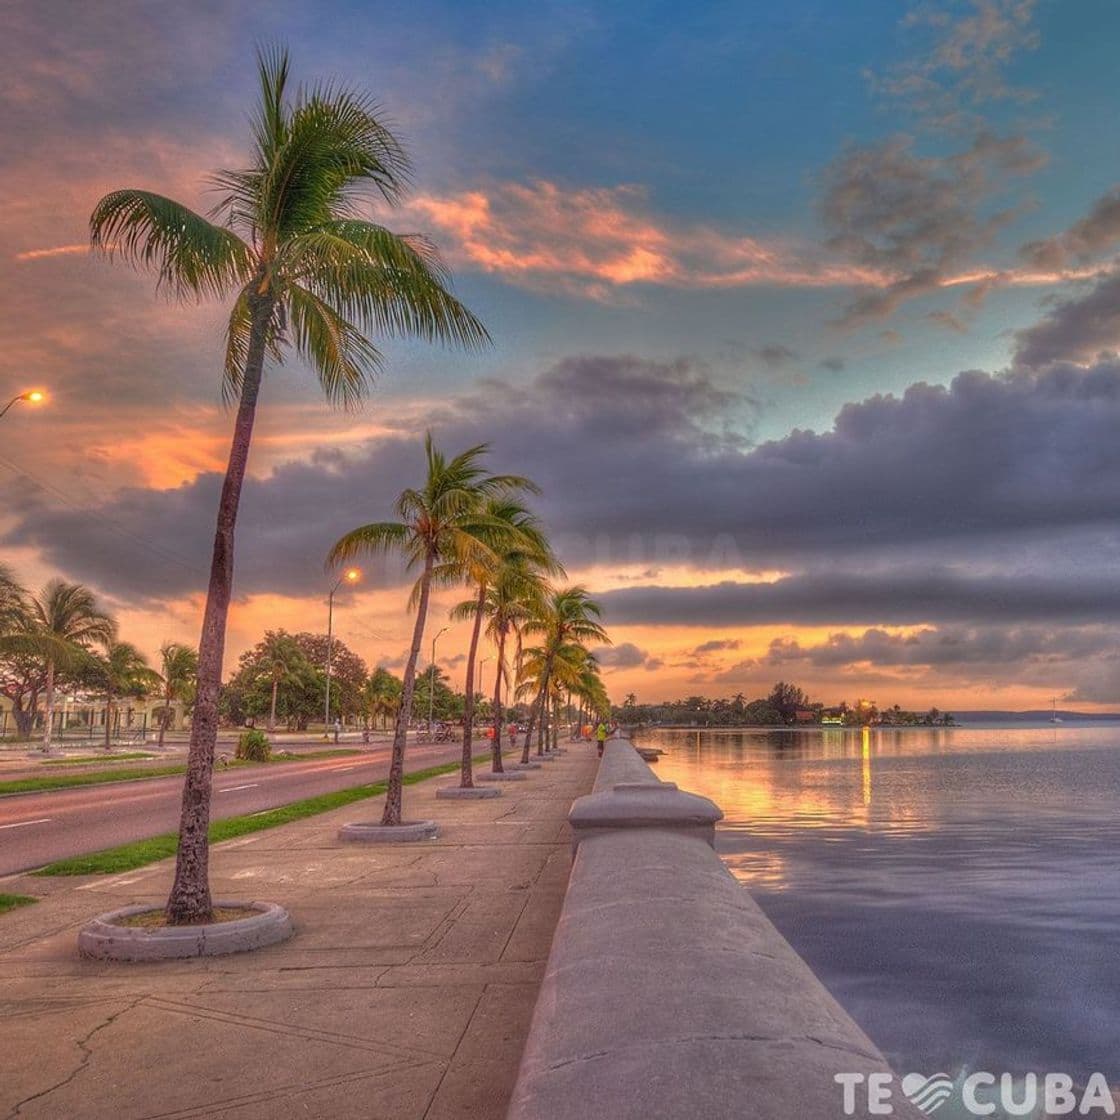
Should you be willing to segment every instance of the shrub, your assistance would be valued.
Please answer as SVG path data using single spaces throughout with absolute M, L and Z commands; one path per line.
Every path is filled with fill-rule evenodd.
M 240 760 L 259 762 L 266 762 L 270 760 L 271 754 L 271 744 L 266 734 L 260 730 L 252 729 L 240 734 L 236 748 L 235 757 Z

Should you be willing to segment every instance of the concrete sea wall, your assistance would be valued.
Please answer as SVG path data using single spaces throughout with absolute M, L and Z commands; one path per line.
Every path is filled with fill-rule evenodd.
M 727 870 L 712 847 L 715 822 L 723 815 L 712 802 L 661 782 L 627 741 L 608 742 L 593 793 L 576 801 L 569 816 L 576 848 L 574 864 L 508 1114 L 510 1120 L 717 1120 L 817 1120 L 868 1115 L 866 1091 L 857 1092 L 855 1112 L 845 1112 L 837 1073 L 889 1074 L 889 1067 L 878 1050 L 834 999 Z M 897 1091 L 892 1102 L 894 1116 L 918 1117 Z

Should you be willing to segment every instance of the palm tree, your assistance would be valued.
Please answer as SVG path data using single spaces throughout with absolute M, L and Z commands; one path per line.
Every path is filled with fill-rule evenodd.
M 449 460 L 435 448 L 430 432 L 425 439 L 427 475 L 422 489 L 406 489 L 398 498 L 394 508 L 399 520 L 362 525 L 339 539 L 329 553 L 328 564 L 343 564 L 364 553 L 398 552 L 405 557 L 408 570 L 420 570 L 408 603 L 417 610 L 412 641 L 403 676 L 401 700 L 397 714 L 386 801 L 382 824 L 400 825 L 404 757 L 417 669 L 433 582 L 458 582 L 462 572 L 488 560 L 494 553 L 485 540 L 501 527 L 483 511 L 486 500 L 531 486 L 528 480 L 514 475 L 488 475 L 480 463 L 488 448 L 486 444 L 472 447 Z
M 115 638 L 116 628 L 114 621 L 98 607 L 94 594 L 84 585 L 67 583 L 59 578 L 49 582 L 38 597 L 29 601 L 30 636 L 38 643 L 46 664 L 45 713 L 42 749 L 46 753 L 51 747 L 56 669 L 61 665 L 71 665 L 93 644 L 107 644 Z
M 488 340 L 484 326 L 446 290 L 444 269 L 431 245 L 420 237 L 399 235 L 359 217 L 363 192 L 393 204 L 401 198 L 410 176 L 408 157 L 367 96 L 333 84 L 313 86 L 290 95 L 288 54 L 279 50 L 259 55 L 260 100 L 253 120 L 254 150 L 249 168 L 221 172 L 211 180 L 221 193 L 211 221 L 168 198 L 138 189 L 119 190 L 101 199 L 91 218 L 92 247 L 157 272 L 160 285 L 181 298 L 234 297 L 226 334 L 224 394 L 238 405 L 228 465 L 218 507 L 214 547 L 199 650 L 198 684 L 183 797 L 175 878 L 166 909 L 170 924 L 201 922 L 211 919 L 207 840 L 225 631 L 232 585 L 235 525 L 266 356 L 278 361 L 293 347 L 315 372 L 329 401 L 349 406 L 362 399 L 382 359 L 368 336 L 377 333 L 477 346 Z
M 522 758 L 527 763 L 533 722 L 539 718 L 542 734 L 537 753 L 543 751 L 543 728 L 548 709 L 548 694 L 553 668 L 564 647 L 574 644 L 580 646 L 590 642 L 609 645 L 610 639 L 600 621 L 601 608 L 581 585 L 556 590 L 537 617 L 528 621 L 525 628 L 526 634 L 540 634 L 543 639 L 543 653 L 537 697 L 530 710 L 530 723 Z
M 464 573 L 466 579 L 477 587 L 477 595 L 473 603 L 461 604 L 453 613 L 459 617 L 474 617 L 466 669 L 460 786 L 465 789 L 473 787 L 473 729 L 475 702 L 475 667 L 488 590 L 503 561 L 512 558 L 515 553 L 522 555 L 531 563 L 551 574 L 562 574 L 562 568 L 555 559 L 537 518 L 521 504 L 512 498 L 490 500 L 485 507 L 485 514 L 502 528 L 495 533 L 490 543 L 494 551 L 492 556 L 476 555 L 476 563 L 472 569 Z
M 270 631 L 266 635 L 263 645 L 262 658 L 262 666 L 267 672 L 271 687 L 270 709 L 267 726 L 269 733 L 275 732 L 277 703 L 280 684 L 291 681 L 296 670 L 306 667 L 308 663 L 306 656 L 292 637 L 283 631 L 275 632 Z
M 171 716 L 172 705 L 176 700 L 188 704 L 194 697 L 198 665 L 198 653 L 192 648 L 181 643 L 167 642 L 160 647 L 161 670 L 160 675 L 163 686 L 163 709 L 161 714 L 158 739 L 158 749 L 163 750 L 166 729 Z
M 453 610 L 453 617 L 463 618 L 472 616 L 477 620 L 484 616 L 487 621 L 487 633 L 496 648 L 496 664 L 492 711 L 494 736 L 492 742 L 492 772 L 503 773 L 501 740 L 503 720 L 502 686 L 508 679 L 506 660 L 507 641 L 512 636 L 520 643 L 521 628 L 525 622 L 539 613 L 547 588 L 538 566 L 516 546 L 502 558 L 501 564 L 493 570 L 488 583 L 484 585 L 478 598 L 460 604 Z
M 103 654 L 96 656 L 94 674 L 103 687 L 106 701 L 105 734 L 104 744 L 106 751 L 110 751 L 115 699 L 125 696 L 144 697 L 161 683 L 161 677 L 148 666 L 145 658 L 135 646 L 130 643 L 116 640 L 114 636 L 106 641 Z
M 377 667 L 368 679 L 363 690 L 365 703 L 370 716 L 381 716 L 384 721 L 396 713 L 400 703 L 401 691 L 401 681 L 382 667 Z

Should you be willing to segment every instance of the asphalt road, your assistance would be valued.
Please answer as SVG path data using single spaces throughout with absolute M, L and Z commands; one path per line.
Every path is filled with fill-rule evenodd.
M 48 792 L 0 797 L 0 876 L 32 869 L 61 858 L 87 853 L 177 830 L 183 777 L 177 776 L 72 788 Z M 390 748 L 383 745 L 351 756 L 215 770 L 212 816 L 215 820 L 264 810 L 312 796 L 384 779 L 388 772 Z M 461 745 L 453 743 L 436 745 L 410 745 L 406 757 L 406 773 L 460 758 Z

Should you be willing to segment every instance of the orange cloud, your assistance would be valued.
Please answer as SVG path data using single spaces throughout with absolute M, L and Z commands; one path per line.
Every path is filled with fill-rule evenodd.
M 47 258 L 75 255 L 86 255 L 89 251 L 89 244 L 71 244 L 47 248 L 29 250 L 21 252 L 15 254 L 14 259 L 18 262 L 25 262 Z
M 504 183 L 448 195 L 420 195 L 407 208 L 418 221 L 437 230 L 457 265 L 495 274 L 523 287 L 563 292 L 601 301 L 617 300 L 620 290 L 641 283 L 685 289 L 720 289 L 756 286 L 804 288 L 850 287 L 886 288 L 902 277 L 823 254 L 821 248 L 789 239 L 765 240 L 726 232 L 709 225 L 679 223 L 648 213 L 646 190 L 638 185 L 566 189 L 545 179 L 524 183 Z M 942 280 L 939 286 L 1011 284 L 1037 286 L 1084 278 L 1095 270 L 1007 270 L 981 267 Z

